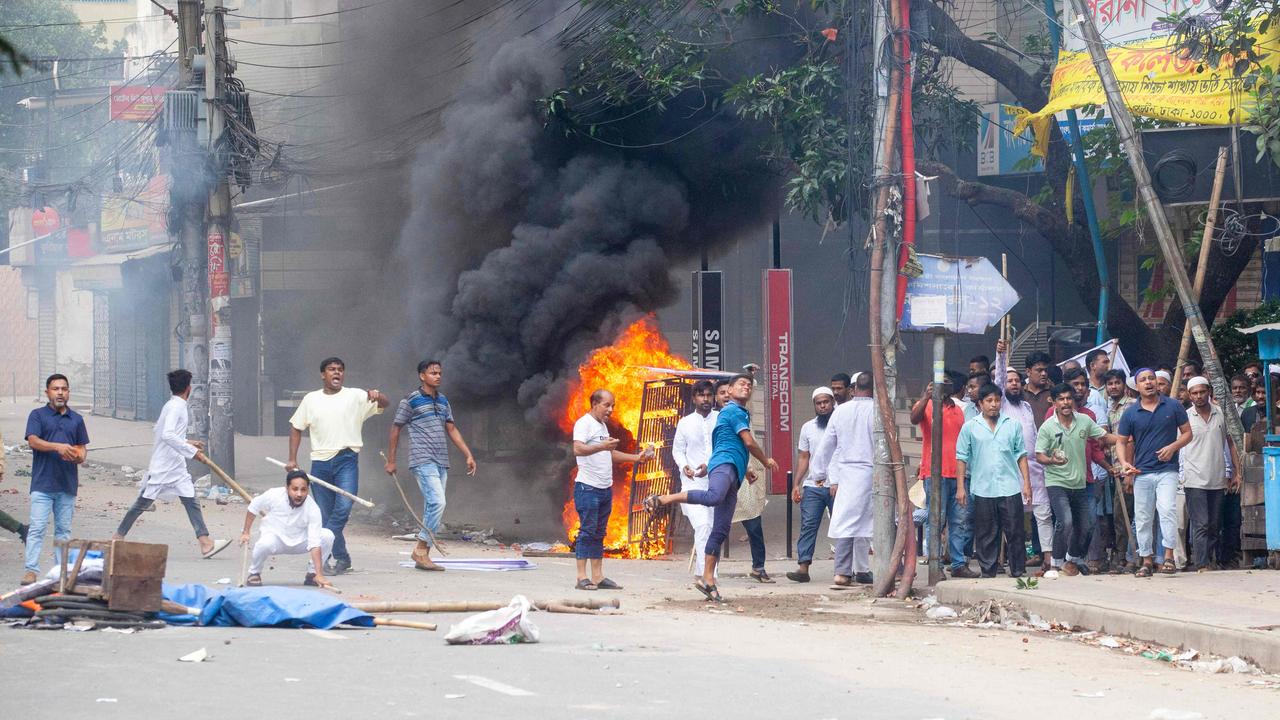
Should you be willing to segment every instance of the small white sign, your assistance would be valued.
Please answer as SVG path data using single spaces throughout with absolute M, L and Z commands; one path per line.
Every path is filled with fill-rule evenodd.
M 919 295 L 910 297 L 910 304 L 912 324 L 916 326 L 945 326 L 947 322 L 947 297 L 942 295 Z

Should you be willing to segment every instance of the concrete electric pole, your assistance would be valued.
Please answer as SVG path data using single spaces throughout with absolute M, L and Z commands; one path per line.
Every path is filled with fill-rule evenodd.
M 232 403 L 232 355 L 230 281 L 227 252 L 232 225 L 228 170 L 224 159 L 230 156 L 229 144 L 224 136 L 226 104 L 225 76 L 229 73 L 229 57 L 226 51 L 223 0 L 207 0 L 205 7 L 205 47 L 206 51 L 205 98 L 209 122 L 208 149 L 217 173 L 216 184 L 209 196 L 207 236 L 210 337 L 209 346 L 209 363 L 210 455 L 229 474 L 235 474 L 234 436 Z
M 1231 402 L 1228 385 L 1209 334 L 1208 326 L 1202 314 L 1183 263 L 1183 257 L 1163 208 L 1154 190 L 1131 114 L 1126 105 L 1103 40 L 1086 6 L 1086 0 L 1071 0 L 1071 7 L 1078 20 L 1063 23 L 1068 28 L 1079 26 L 1102 84 L 1112 118 L 1135 179 L 1135 184 L 1155 232 L 1167 271 L 1174 285 L 1218 403 L 1222 407 L 1229 407 Z M 1229 433 L 1238 444 L 1242 442 L 1243 428 L 1238 415 L 1228 411 L 1225 415 Z

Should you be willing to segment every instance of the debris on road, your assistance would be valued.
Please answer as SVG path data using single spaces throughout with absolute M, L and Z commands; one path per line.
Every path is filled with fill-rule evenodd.
M 466 618 L 450 628 L 445 637 L 447 643 L 453 645 L 510 644 L 539 642 L 540 632 L 536 625 L 528 618 L 532 605 L 523 595 L 516 595 L 506 607 L 477 614 Z
M 197 650 L 177 658 L 179 662 L 200 663 L 210 658 L 206 648 L 202 647 Z

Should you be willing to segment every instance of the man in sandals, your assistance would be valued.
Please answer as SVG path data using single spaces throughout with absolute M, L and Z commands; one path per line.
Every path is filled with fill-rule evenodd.
M 708 462 L 708 489 L 651 496 L 644 501 L 644 507 L 652 513 L 669 504 L 689 503 L 713 507 L 713 524 L 705 550 L 705 563 L 702 583 L 695 585 L 709 600 L 723 601 L 715 584 L 715 572 L 721 547 L 728 536 L 737 499 L 737 491 L 747 471 L 748 457 L 753 456 L 774 472 L 778 472 L 778 464 L 765 454 L 753 437 L 750 427 L 750 416 L 747 407 L 753 390 L 753 378 L 747 374 L 737 374 L 728 384 L 730 400 L 719 413 L 712 435 L 712 455 Z
M 611 392 L 599 388 L 590 395 L 590 410 L 575 423 L 572 438 L 573 449 L 578 470 L 574 486 L 574 504 L 581 525 L 575 541 L 575 553 L 577 569 L 577 590 L 622 589 L 619 585 L 602 574 L 603 544 L 612 507 L 613 467 L 615 463 L 633 463 L 652 457 L 652 449 L 647 448 L 640 454 L 627 453 L 617 450 L 618 439 L 611 437 L 606 423 L 614 409 L 615 399 Z
M 143 512 L 151 508 L 156 500 L 167 500 L 177 497 L 183 505 L 196 536 L 203 559 L 209 559 L 229 545 L 231 541 L 211 539 L 195 494 L 195 487 L 187 466 L 187 460 L 192 458 L 204 462 L 203 446 L 200 442 L 187 440 L 188 416 L 188 399 L 191 393 L 192 372 L 180 368 L 167 374 L 172 396 L 162 409 L 154 427 L 154 446 L 148 469 L 141 486 L 140 494 L 123 518 L 112 539 L 123 539 Z
M 323 527 L 319 507 L 310 496 L 310 480 L 306 472 L 294 469 L 288 473 L 283 487 L 272 488 L 255 497 L 248 507 L 240 540 L 242 546 L 249 544 L 252 525 L 257 517 L 263 517 L 258 541 L 254 544 L 246 584 L 250 586 L 262 585 L 261 570 L 269 557 L 282 554 L 307 554 L 310 558 L 303 585 L 325 588 L 332 587 L 323 573 L 323 559 L 331 550 L 335 537 L 333 531 Z
M 873 400 L 873 379 L 870 373 L 860 373 L 855 376 L 850 400 L 835 409 L 824 434 L 813 454 L 813 467 L 821 475 L 826 477 L 830 488 L 829 493 L 834 498 L 828 535 L 835 543 L 835 574 L 832 589 L 849 588 L 855 583 L 871 584 L 873 580 L 870 564 L 870 553 L 873 517 L 871 500 L 874 451 L 874 422 L 876 410 Z
M 713 382 L 701 379 L 693 385 L 692 396 L 694 411 L 679 420 L 673 439 L 672 455 L 679 473 L 681 490 L 707 489 L 707 462 L 710 457 L 710 437 L 716 416 Z M 682 509 L 693 530 L 694 580 L 701 578 L 704 569 L 705 557 L 704 548 L 711 529 L 712 515 L 709 508 L 693 505 L 685 505 Z
M 1140 399 L 1128 407 L 1120 419 L 1117 432 L 1122 441 L 1119 452 L 1126 492 L 1134 492 L 1136 532 L 1141 560 L 1137 573 L 1138 577 L 1150 577 L 1155 570 L 1152 531 L 1155 512 L 1159 515 L 1164 561 L 1160 568 L 1161 574 L 1175 574 L 1177 570 L 1174 554 L 1177 535 L 1176 503 L 1179 477 L 1179 451 L 1191 441 L 1192 435 L 1188 414 L 1181 404 L 1159 391 L 1157 374 L 1148 368 L 1140 368 L 1134 376 Z

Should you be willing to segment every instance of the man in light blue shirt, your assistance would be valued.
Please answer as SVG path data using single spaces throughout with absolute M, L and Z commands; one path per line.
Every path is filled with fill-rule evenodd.
M 978 390 L 979 415 L 967 421 L 959 433 L 956 449 L 958 475 L 966 473 L 971 477 L 972 509 L 971 524 L 977 556 L 983 577 L 990 578 L 997 575 L 1002 531 L 1007 552 L 1010 576 L 1016 578 L 1025 573 L 1023 505 L 1031 502 L 1031 489 L 1027 452 L 1020 423 L 1001 413 L 1002 392 L 995 384 L 987 383 Z M 956 499 L 963 504 L 969 501 L 959 486 Z

